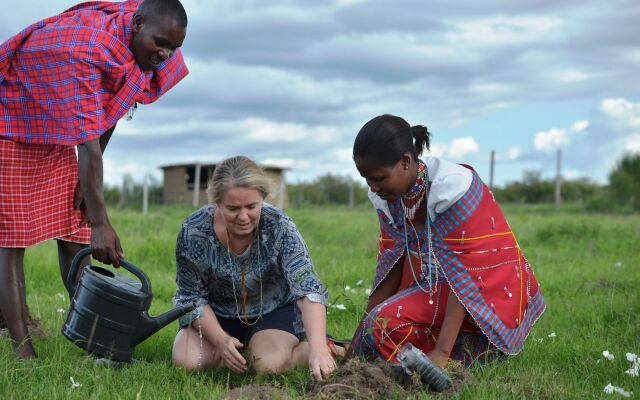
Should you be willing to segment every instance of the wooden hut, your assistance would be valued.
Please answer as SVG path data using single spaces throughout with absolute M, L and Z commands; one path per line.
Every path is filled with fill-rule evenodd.
M 182 164 L 167 165 L 159 167 L 163 170 L 163 192 L 164 204 L 191 204 L 195 207 L 201 206 L 207 203 L 206 189 L 216 167 L 217 163 L 186 163 Z M 282 209 L 288 207 L 288 198 L 286 190 L 286 185 L 285 174 L 286 168 L 266 165 L 260 165 L 271 181 L 271 194 L 267 197 L 266 201 Z

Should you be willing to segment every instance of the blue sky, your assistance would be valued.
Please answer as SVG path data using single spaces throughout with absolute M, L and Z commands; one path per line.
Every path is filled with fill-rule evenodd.
M 425 124 L 433 133 L 432 154 L 472 165 L 487 179 L 491 149 L 497 151 L 496 184 L 521 179 L 524 170 L 540 170 L 548 179 L 555 174 L 555 149 L 563 148 L 563 175 L 570 178 L 585 177 L 604 183 L 610 170 L 625 152 L 640 152 L 640 3 L 636 0 L 592 1 L 534 0 L 487 0 L 471 2 L 429 1 L 341 0 L 328 1 L 288 0 L 183 0 L 190 19 L 183 51 L 192 74 L 155 104 L 140 107 L 132 121 L 120 121 L 105 157 L 105 181 L 116 184 L 126 172 L 140 181 L 145 173 L 161 178 L 160 165 L 193 161 L 214 162 L 235 154 L 247 154 L 259 162 L 289 167 L 288 181 L 295 182 L 330 173 L 358 176 L 351 160 L 351 146 L 358 129 L 372 117 L 385 113 L 400 115 L 413 124 Z M 0 40 L 4 41 L 29 24 L 76 3 L 68 0 L 22 0 L 8 13 L 0 14 Z

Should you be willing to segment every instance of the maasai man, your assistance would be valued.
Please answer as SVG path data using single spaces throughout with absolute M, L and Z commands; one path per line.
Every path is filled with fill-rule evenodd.
M 65 282 L 73 256 L 90 242 L 93 256 L 102 262 L 118 266 L 123 253 L 118 237 L 109 220 L 102 192 L 103 163 L 102 156 L 118 120 L 134 109 L 137 103 L 148 104 L 157 99 L 187 75 L 188 71 L 179 50 L 186 35 L 187 16 L 179 0 L 129 0 L 122 2 L 88 2 L 80 4 L 58 15 L 33 24 L 0 46 L 0 310 L 6 321 L 17 358 L 34 358 L 36 354 L 28 334 L 23 260 L 25 248 L 49 239 L 57 239 L 61 275 Z
M 411 126 L 402 118 L 384 114 L 363 125 L 354 142 L 353 155 L 357 169 L 370 188 L 370 198 L 377 211 L 381 230 L 377 266 L 370 298 L 364 317 L 354 337 L 350 353 L 397 362 L 398 351 L 407 343 L 419 348 L 438 366 L 444 367 L 450 359 L 455 359 L 467 366 L 492 360 L 499 356 L 516 354 L 523 348 L 525 340 L 533 325 L 545 310 L 545 304 L 532 268 L 524 257 L 513 232 L 491 192 L 473 169 L 435 157 L 418 158 L 424 149 L 429 149 L 430 134 L 425 126 Z

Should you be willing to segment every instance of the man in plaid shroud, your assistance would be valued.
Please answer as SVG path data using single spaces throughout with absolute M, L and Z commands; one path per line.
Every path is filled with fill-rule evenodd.
M 0 46 L 0 322 L 4 317 L 18 358 L 31 358 L 36 356 L 26 325 L 28 315 L 24 286 L 24 249 L 47 239 L 57 239 L 61 275 L 65 283 L 73 256 L 90 243 L 93 256 L 102 262 L 116 266 L 124 255 L 117 235 L 109 221 L 102 191 L 102 155 L 119 119 L 138 103 L 147 104 L 153 102 L 187 75 L 188 71 L 179 49 L 186 34 L 187 16 L 179 0 L 129 0 L 122 2 L 89 2 L 80 4 L 58 15 L 33 24 Z

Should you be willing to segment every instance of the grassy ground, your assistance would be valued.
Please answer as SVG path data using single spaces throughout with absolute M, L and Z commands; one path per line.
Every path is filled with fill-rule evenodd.
M 531 334 L 522 353 L 504 362 L 474 369 L 473 376 L 456 398 L 589 398 L 622 397 L 618 394 L 608 395 L 602 391 L 608 382 L 640 395 L 640 378 L 624 374 L 631 364 L 625 360 L 625 352 L 640 354 L 640 267 L 636 253 L 640 239 L 640 215 L 615 216 L 589 215 L 574 209 L 561 213 L 545 207 L 528 208 L 512 207 L 505 211 L 526 255 L 534 267 L 549 308 Z M 309 375 L 303 368 L 282 376 L 235 375 L 224 372 L 189 375 L 173 368 L 170 362 L 171 346 L 177 327 L 175 322 L 138 346 L 134 356 L 141 361 L 131 368 L 109 369 L 98 367 L 59 333 L 66 314 L 57 311 L 68 307 L 58 269 L 54 242 L 48 242 L 26 251 L 28 302 L 32 311 L 41 321 L 49 339 L 35 342 L 40 357 L 37 361 L 15 362 L 8 339 L 0 339 L 0 398 L 28 399 L 33 398 L 221 398 L 231 387 L 251 383 L 268 383 L 302 396 Z M 347 309 L 329 308 L 329 331 L 337 337 L 350 337 L 366 301 L 365 289 L 371 284 L 377 248 L 377 222 L 373 210 L 322 209 L 318 210 L 291 210 L 290 214 L 307 241 L 319 273 L 330 289 L 330 302 L 334 305 L 343 304 Z M 155 208 L 146 217 L 132 211 L 111 211 L 112 220 L 121 237 L 127 258 L 147 272 L 153 284 L 154 297 L 150 313 L 156 315 L 170 308 L 174 289 L 174 257 L 175 237 L 181 221 L 190 211 L 186 208 Z M 601 356 L 605 349 L 616 356 L 611 362 Z M 82 386 L 72 388 L 71 378 Z

